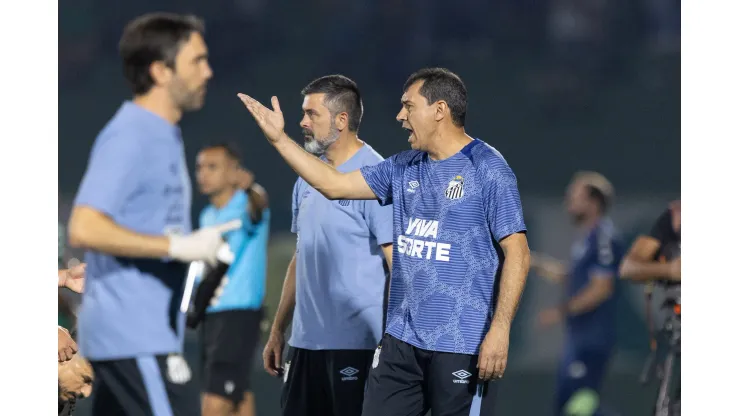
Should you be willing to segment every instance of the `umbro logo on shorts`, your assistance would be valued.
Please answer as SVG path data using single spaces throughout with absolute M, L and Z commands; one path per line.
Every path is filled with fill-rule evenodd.
M 224 390 L 227 395 L 232 393 L 234 391 L 235 387 L 235 383 L 232 381 L 227 381 L 224 385 Z
M 356 375 L 360 371 L 352 367 L 347 367 L 343 369 L 338 372 L 344 376 L 340 379 L 343 381 L 351 381 L 358 380 L 358 378 Z
M 453 379 L 453 383 L 462 384 L 469 384 L 470 381 L 468 380 L 472 375 L 471 373 L 465 370 L 459 370 L 454 372 L 451 374 L 457 378 L 458 379 Z
M 192 374 L 188 365 L 184 358 L 178 354 L 171 354 L 166 358 L 167 376 L 170 382 L 174 384 L 184 384 L 191 380 Z

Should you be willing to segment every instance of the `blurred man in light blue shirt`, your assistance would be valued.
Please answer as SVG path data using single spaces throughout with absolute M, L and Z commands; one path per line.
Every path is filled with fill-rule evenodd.
M 284 374 L 283 416 L 320 415 L 333 416 L 360 416 L 365 384 L 372 357 L 383 333 L 384 296 L 386 292 L 387 274 L 384 263 L 391 264 L 393 235 L 391 207 L 381 207 L 377 201 L 333 201 L 326 198 L 300 178 L 294 186 L 292 231 L 297 234 L 296 252 L 289 265 L 280 302 L 269 340 L 263 355 L 265 370 L 274 375 Z M 305 148 L 342 172 L 380 163 L 383 158 L 357 136 L 363 110 L 360 94 L 354 82 L 343 76 L 333 75 L 317 79 L 304 88 L 303 118 L 300 124 L 306 140 Z M 283 369 L 281 361 L 285 332 L 292 318 L 292 332 L 289 342 L 291 349 Z
M 197 181 L 201 192 L 209 197 L 210 203 L 200 214 L 200 227 L 206 227 L 227 223 L 237 219 L 242 220 L 243 228 L 229 232 L 226 236 L 228 244 L 235 256 L 206 312 L 203 324 L 202 348 L 204 361 L 204 375 L 202 385 L 204 391 L 203 416 L 251 416 L 255 414 L 254 398 L 250 388 L 250 376 L 256 346 L 259 339 L 267 269 L 267 249 L 269 233 L 270 211 L 267 207 L 267 195 L 262 187 L 253 183 L 251 174 L 240 167 L 238 154 L 235 148 L 227 144 L 218 144 L 201 149 L 197 158 Z
M 204 229 L 191 233 L 191 187 L 180 129 L 178 123 L 184 112 L 200 109 L 204 102 L 207 82 L 212 77 L 201 21 L 194 17 L 155 12 L 138 18 L 127 25 L 119 45 L 125 75 L 135 98 L 125 102 L 96 138 L 75 202 L 69 225 L 69 240 L 72 245 L 85 248 L 86 280 L 78 323 L 80 352 L 91 362 L 95 375 L 93 415 L 129 414 L 182 415 L 200 414 L 199 397 L 188 366 L 181 354 L 185 317 L 179 310 L 185 279 L 186 263 L 201 260 L 215 262 L 217 252 L 224 243 L 219 228 Z

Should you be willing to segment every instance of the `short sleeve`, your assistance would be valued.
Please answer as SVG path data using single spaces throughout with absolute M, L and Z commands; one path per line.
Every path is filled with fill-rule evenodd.
M 672 219 L 672 214 L 670 209 L 667 209 L 658 219 L 652 228 L 650 232 L 650 236 L 662 243 L 675 239 L 675 232 L 673 228 Z
M 299 198 L 299 188 L 300 178 L 294 185 L 292 196 L 292 212 L 291 233 L 298 233 L 298 228 L 297 223 L 300 203 Z
M 381 205 L 377 200 L 364 201 L 365 207 L 365 218 L 367 226 L 379 245 L 389 244 L 393 242 L 393 209 L 392 205 Z
M 513 234 L 526 231 L 523 214 L 520 196 L 515 175 L 508 165 L 504 164 L 500 166 L 496 166 L 489 179 L 484 181 L 483 185 L 487 191 L 484 195 L 487 205 L 487 220 L 491 234 L 496 241 L 500 241 L 506 237 Z
M 359 170 L 366 182 L 378 199 L 381 205 L 385 206 L 392 203 L 393 184 L 393 175 L 395 167 L 396 156 L 394 155 L 377 164 L 363 167 Z
M 107 215 L 112 216 L 119 212 L 129 197 L 135 193 L 141 182 L 141 172 L 146 165 L 144 160 L 145 154 L 139 141 L 124 135 L 119 135 L 106 138 L 95 146 L 91 154 L 87 169 L 83 177 L 75 202 L 75 206 L 88 206 Z
M 592 264 L 589 270 L 589 275 L 593 277 L 613 278 L 617 277 L 620 260 L 619 253 L 620 251 L 614 238 L 608 233 L 602 232 L 597 235 L 592 244 L 591 253 L 592 259 Z

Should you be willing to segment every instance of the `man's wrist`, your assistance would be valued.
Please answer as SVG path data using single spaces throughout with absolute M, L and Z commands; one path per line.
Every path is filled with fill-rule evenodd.
M 285 131 L 282 131 L 272 143 L 274 147 L 278 148 L 279 147 L 283 147 L 290 144 L 291 140 L 292 141 Z
M 58 287 L 65 287 L 68 274 L 67 268 L 63 270 L 59 270 L 58 273 Z
M 499 332 L 503 331 L 508 332 L 510 331 L 511 323 L 506 321 L 502 319 L 498 320 L 494 319 L 491 324 L 491 327 L 489 331 L 495 330 Z
M 285 332 L 285 330 L 283 327 L 283 325 L 273 324 L 270 331 L 270 336 L 276 335 L 283 336 Z

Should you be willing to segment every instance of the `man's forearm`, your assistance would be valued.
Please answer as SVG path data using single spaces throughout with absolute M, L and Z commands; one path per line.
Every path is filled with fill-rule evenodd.
M 595 309 L 611 296 L 612 291 L 603 288 L 592 282 L 581 291 L 567 301 L 563 308 L 565 314 L 572 316 L 577 316 L 591 311 Z
M 526 242 L 526 238 L 522 235 L 521 237 L 510 236 L 509 238 L 519 238 L 523 239 L 524 243 L 502 245 L 505 255 L 499 288 L 498 301 L 492 323 L 492 327 L 509 328 L 512 322 L 519 304 L 526 283 L 530 262 L 530 255 L 528 246 Z
M 670 275 L 671 272 L 669 264 L 655 261 L 643 261 L 627 258 L 623 262 L 620 268 L 620 278 L 636 281 L 647 281 L 663 279 Z
M 286 135 L 282 139 L 275 143 L 275 147 L 292 169 L 311 186 L 327 198 L 331 199 L 342 198 L 340 185 L 342 174 L 335 169 L 309 153 L 294 141 Z
M 296 301 L 296 256 L 295 253 L 288 267 L 283 285 L 281 296 L 272 327 L 272 331 L 283 334 L 292 320 L 293 313 Z
M 139 258 L 161 258 L 168 256 L 169 242 L 168 237 L 139 234 L 121 227 L 108 217 L 88 207 L 75 207 L 71 216 L 69 226 L 69 243 L 74 247 L 89 249 L 116 256 Z

